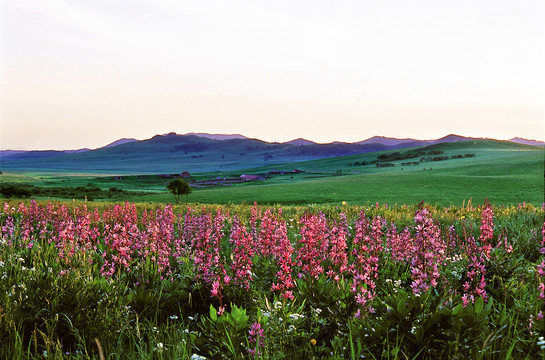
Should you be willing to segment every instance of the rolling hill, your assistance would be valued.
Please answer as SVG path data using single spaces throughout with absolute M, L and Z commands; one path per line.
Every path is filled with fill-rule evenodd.
M 296 174 L 288 173 L 293 168 L 292 163 L 274 166 L 275 171 L 288 171 L 283 175 L 275 175 L 264 181 L 230 187 L 221 187 L 195 190 L 189 201 L 207 203 L 251 203 L 255 201 L 261 204 L 339 204 L 343 201 L 353 204 L 385 203 L 392 204 L 416 204 L 423 200 L 444 206 L 459 205 L 472 199 L 474 203 L 483 203 L 487 199 L 496 204 L 515 204 L 526 202 L 539 206 L 543 203 L 544 189 L 543 179 L 545 149 L 506 141 L 488 140 L 442 142 L 415 148 L 399 149 L 300 162 L 296 166 L 305 173 Z M 412 160 L 392 160 L 393 167 L 376 167 L 376 161 L 380 158 L 394 158 L 415 153 L 424 153 L 423 158 L 431 157 L 430 161 L 419 161 L 420 156 L 413 160 L 418 165 L 406 164 Z M 272 170 L 272 166 L 247 170 L 253 174 L 265 174 Z M 156 196 L 163 201 L 169 201 L 169 195 Z M 441 159 L 434 162 L 436 156 Z
M 271 143 L 238 135 L 184 134 L 169 133 L 162 135 L 157 135 L 147 140 L 121 139 L 96 150 L 83 149 L 76 151 L 49 151 L 1 152 L 0 169 L 4 171 L 27 171 L 50 172 L 135 174 L 179 173 L 183 171 L 194 172 L 221 172 L 280 164 L 290 164 L 321 159 L 334 158 L 341 156 L 354 155 L 419 146 L 475 140 L 457 135 L 451 135 L 435 140 L 422 140 L 375 137 L 360 142 L 352 143 L 334 142 L 326 144 L 321 144 L 303 139 L 298 139 L 283 143 Z
M 486 198 L 497 204 L 517 204 L 525 201 L 541 207 L 543 199 L 544 148 L 505 141 L 489 140 L 477 140 L 450 142 L 439 142 L 423 146 L 354 154 L 295 162 L 275 163 L 261 160 L 253 162 L 259 167 L 251 167 L 249 162 L 238 168 L 239 162 L 234 162 L 231 168 L 221 168 L 230 155 L 226 151 L 271 152 L 278 144 L 271 144 L 255 140 L 249 143 L 242 139 L 232 139 L 221 142 L 222 148 L 218 148 L 215 140 L 190 137 L 181 142 L 177 134 L 157 136 L 142 142 L 133 142 L 96 152 L 90 151 L 72 156 L 84 156 L 86 170 L 93 161 L 99 166 L 103 166 L 107 154 L 113 159 L 111 174 L 120 174 L 121 165 L 114 160 L 131 153 L 135 159 L 147 158 L 146 168 L 131 175 L 109 175 L 104 171 L 39 172 L 33 171 L 14 172 L 6 171 L 0 176 L 3 183 L 12 183 L 27 186 L 41 186 L 52 191 L 78 190 L 83 200 L 85 189 L 100 189 L 104 194 L 121 189 L 128 192 L 116 194 L 125 201 L 171 202 L 172 198 L 165 188 L 171 178 L 162 172 L 149 171 L 158 163 L 169 167 L 169 161 L 181 154 L 193 161 L 196 168 L 210 167 L 211 160 L 194 154 L 216 154 L 215 164 L 220 167 L 221 171 L 193 173 L 188 180 L 195 190 L 189 197 L 190 202 L 233 204 L 237 203 L 302 204 L 328 204 L 346 201 L 352 204 L 362 204 L 380 202 L 404 204 L 418 203 L 422 200 L 444 206 L 459 205 L 470 199 L 482 203 Z M 240 178 L 242 174 L 262 175 L 260 181 L 224 181 Z M 111 198 L 98 198 L 93 194 L 93 200 L 107 200 Z M 258 149 L 245 149 L 250 144 Z M 282 149 L 294 149 L 284 144 Z M 153 156 L 162 160 L 154 162 Z M 69 165 L 79 165 L 76 160 Z M 215 153 L 209 149 L 213 144 Z M 253 160 L 248 154 L 245 159 Z M 150 151 L 158 151 L 150 156 Z

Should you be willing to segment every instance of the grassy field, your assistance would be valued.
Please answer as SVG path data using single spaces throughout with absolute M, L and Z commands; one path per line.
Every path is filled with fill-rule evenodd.
M 192 174 L 196 180 L 220 177 L 237 177 L 244 173 L 251 174 L 266 174 L 272 170 L 291 171 L 296 168 L 306 171 L 300 174 L 273 175 L 265 181 L 212 188 L 196 189 L 185 200 L 194 203 L 240 204 L 257 202 L 261 204 L 339 204 L 343 202 L 358 205 L 377 202 L 392 204 L 413 204 L 422 201 L 445 206 L 462 204 L 470 199 L 482 203 L 486 197 L 494 204 L 516 204 L 524 202 L 540 205 L 544 202 L 544 149 L 506 142 L 482 140 L 473 142 L 445 143 L 426 147 L 330 158 L 318 160 L 269 166 L 237 171 Z M 2 183 L 35 185 L 50 189 L 71 188 L 80 188 L 82 199 L 86 197 L 98 201 L 123 200 L 141 202 L 171 202 L 175 199 L 165 190 L 169 180 L 153 175 L 140 175 L 126 176 L 120 181 L 110 175 L 98 174 L 74 174 L 35 172 L 18 173 L 8 172 L 1 175 Z M 441 161 L 423 161 L 416 165 L 401 165 L 418 159 L 388 161 L 393 167 L 378 167 L 375 163 L 380 156 L 387 158 L 396 152 L 402 157 L 412 151 L 435 152 L 450 159 Z M 102 193 L 95 192 L 92 197 L 82 188 L 101 189 Z M 68 195 L 59 191 L 58 198 L 71 199 Z M 49 191 L 42 199 L 55 198 Z M 451 158 L 474 153 L 474 157 Z M 110 191 L 110 189 L 120 189 L 126 192 Z

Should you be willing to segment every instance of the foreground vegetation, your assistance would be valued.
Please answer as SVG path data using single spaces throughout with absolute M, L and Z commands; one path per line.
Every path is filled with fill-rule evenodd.
M 438 358 L 466 359 L 471 358 L 545 358 L 544 342 L 545 280 L 545 235 L 544 208 L 527 205 L 494 207 L 489 204 L 459 207 L 417 206 L 310 206 L 300 207 L 222 206 L 188 207 L 153 204 L 98 204 L 95 210 L 82 203 L 30 202 L 5 204 L 0 214 L 0 358 L 152 359 L 243 358 L 273 359 Z

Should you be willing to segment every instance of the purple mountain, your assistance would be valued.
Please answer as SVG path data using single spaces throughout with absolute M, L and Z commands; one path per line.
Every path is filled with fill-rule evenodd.
M 541 141 L 534 140 L 530 139 L 527 139 L 516 137 L 509 140 L 508 141 L 527 145 L 540 146 L 545 146 L 545 142 Z
M 195 133 L 191 132 L 184 135 L 191 135 L 209 139 L 214 140 L 222 140 L 241 139 L 248 139 L 248 138 L 242 135 L 238 134 L 217 134 L 199 133 Z

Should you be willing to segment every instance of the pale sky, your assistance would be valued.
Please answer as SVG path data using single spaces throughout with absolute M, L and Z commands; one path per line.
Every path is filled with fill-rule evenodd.
M 58 149 L 97 148 L 123 137 L 142 139 L 170 132 L 237 133 L 269 141 L 286 141 L 301 137 L 320 142 L 364 140 L 375 135 L 435 139 L 451 133 L 467 136 L 507 139 L 517 136 L 545 141 L 545 1 L 508 0 L 393 1 L 381 0 L 337 1 L 141 0 L 0 0 L 0 149 Z

